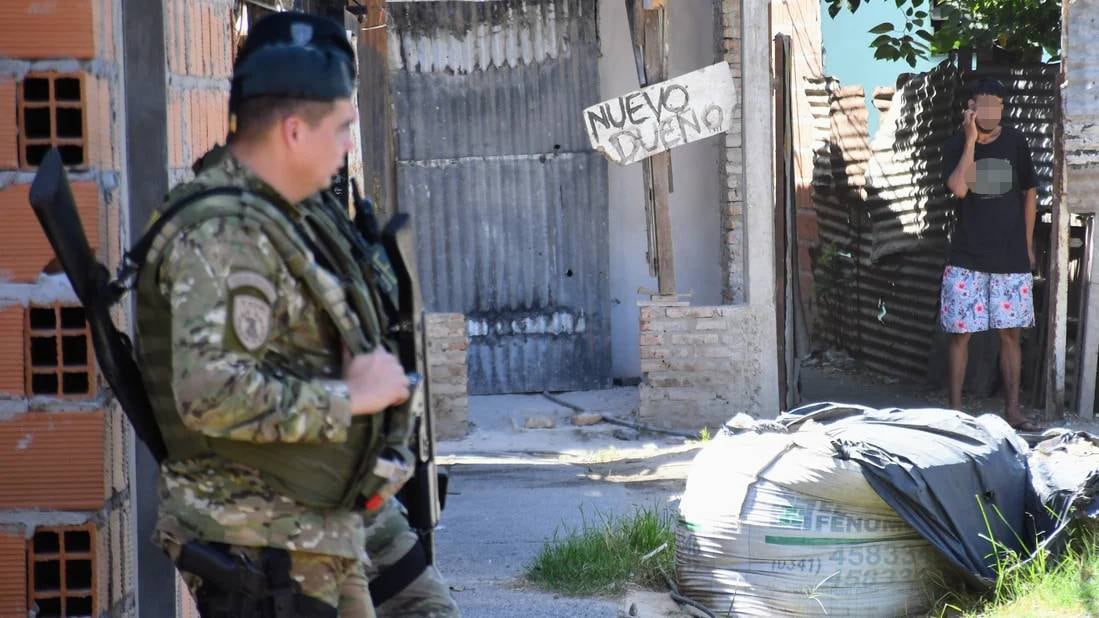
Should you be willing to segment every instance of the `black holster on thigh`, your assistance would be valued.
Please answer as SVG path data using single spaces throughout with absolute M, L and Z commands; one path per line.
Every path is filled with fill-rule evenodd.
M 180 570 L 199 577 L 203 582 L 196 594 L 196 602 L 200 615 L 204 618 L 337 618 L 337 609 L 315 598 L 302 594 L 299 585 L 290 578 L 291 558 L 286 550 L 265 547 L 261 553 L 261 562 L 257 564 L 243 556 L 232 554 L 224 544 L 192 541 L 182 546 L 176 565 Z

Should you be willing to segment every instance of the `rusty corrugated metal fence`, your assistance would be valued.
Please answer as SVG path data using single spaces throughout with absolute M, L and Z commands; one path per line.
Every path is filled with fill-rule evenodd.
M 592 151 L 581 122 L 580 111 L 598 101 L 598 42 L 596 0 L 504 0 L 497 2 L 390 3 L 390 63 L 397 121 L 398 197 L 401 208 L 413 214 L 424 303 L 428 311 L 464 313 L 469 335 L 469 389 L 472 394 L 590 389 L 610 386 L 608 194 L 606 160 Z

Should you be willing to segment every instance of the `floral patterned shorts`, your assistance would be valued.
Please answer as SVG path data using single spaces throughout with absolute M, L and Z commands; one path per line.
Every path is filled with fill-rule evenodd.
M 1034 312 L 1032 295 L 1033 279 L 1031 273 L 986 273 L 948 265 L 943 274 L 940 318 L 943 329 L 949 333 L 970 333 L 993 329 L 1024 328 L 1034 326 Z

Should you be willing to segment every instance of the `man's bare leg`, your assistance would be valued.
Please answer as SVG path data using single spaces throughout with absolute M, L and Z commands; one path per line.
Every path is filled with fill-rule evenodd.
M 1019 403 L 1019 395 L 1021 368 L 1021 357 L 1020 328 L 997 329 L 1000 337 L 1000 364 L 1003 382 L 1005 407 L 1005 417 L 1008 423 L 1013 426 L 1019 425 L 1027 420 L 1020 410 Z
M 951 333 L 948 356 L 949 378 L 949 392 L 950 408 L 961 411 L 962 401 L 962 390 L 965 376 L 968 357 L 968 345 L 972 333 Z

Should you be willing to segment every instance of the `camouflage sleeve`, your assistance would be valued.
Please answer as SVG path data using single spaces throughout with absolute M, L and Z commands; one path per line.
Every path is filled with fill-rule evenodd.
M 285 283 L 290 277 L 270 241 L 256 227 L 238 219 L 213 219 L 180 234 L 161 266 L 160 289 L 170 301 L 174 395 L 185 426 L 213 437 L 255 442 L 339 442 L 346 439 L 351 417 L 350 396 L 345 383 L 338 380 L 306 379 L 288 374 L 263 359 L 263 347 L 281 323 L 271 315 L 280 294 L 299 295 L 285 302 L 301 302 L 300 292 Z

